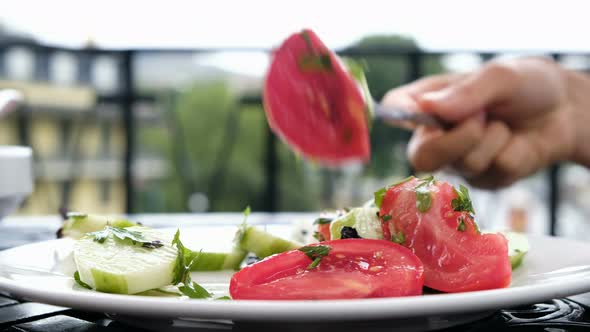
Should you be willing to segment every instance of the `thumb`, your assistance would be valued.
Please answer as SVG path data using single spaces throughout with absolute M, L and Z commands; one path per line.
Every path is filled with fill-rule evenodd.
M 441 90 L 426 93 L 416 96 L 417 102 L 421 109 L 427 112 L 434 113 L 444 120 L 451 122 L 459 122 L 477 113 L 485 110 L 488 106 L 506 99 L 514 88 L 517 83 L 517 73 L 509 66 L 497 63 L 490 63 L 479 70 L 467 76 L 461 80 Z

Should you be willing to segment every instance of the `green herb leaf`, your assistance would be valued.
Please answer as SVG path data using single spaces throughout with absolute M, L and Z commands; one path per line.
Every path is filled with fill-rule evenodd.
M 248 228 L 247 220 L 251 212 L 250 206 L 248 205 L 243 211 L 244 218 L 241 224 L 242 225 L 239 225 L 234 238 L 234 243 L 237 245 L 242 241 L 245 234 Z
M 381 216 L 382 221 L 384 222 L 388 221 L 392 219 L 392 216 L 390 215 L 385 215 Z
M 78 271 L 77 270 L 74 274 L 74 279 L 77 284 L 84 288 L 88 289 L 92 289 L 92 287 L 84 282 L 80 279 L 80 276 Z
M 190 269 L 195 260 L 195 259 L 188 261 L 188 257 L 191 257 L 192 250 L 186 248 L 180 240 L 180 233 L 178 229 L 171 244 L 174 246 L 175 244 L 177 248 L 177 257 L 173 273 L 173 277 L 172 284 L 175 285 L 179 283 L 184 283 L 190 281 Z M 195 258 L 199 256 L 196 254 Z
M 320 257 L 316 257 L 318 258 L 315 258 L 312 262 L 307 268 L 309 270 L 310 270 L 318 266 L 321 261 L 322 258 Z
M 457 230 L 463 232 L 465 231 L 466 227 L 466 225 L 464 221 L 464 219 L 462 216 L 458 218 L 459 224 L 458 222 Z
M 215 300 L 232 300 L 232 298 L 228 296 L 223 296 L 215 298 Z
M 317 218 L 313 223 L 315 225 L 320 225 L 329 224 L 331 223 L 333 219 L 331 218 L 325 218 L 319 217 L 321 218 Z
M 301 36 L 304 40 L 308 49 L 312 54 L 315 53 L 313 47 L 313 43 L 312 45 L 311 39 L 307 31 L 305 30 L 303 30 L 300 34 Z
M 194 255 L 192 251 L 184 246 L 180 239 L 180 233 L 178 229 L 171 244 L 177 246 L 177 258 L 173 272 L 173 277 L 172 284 L 174 285 L 183 284 L 177 288 L 180 292 L 189 297 L 198 299 L 211 298 L 212 294 L 198 284 L 192 281 L 190 273 L 191 267 L 199 258 L 200 254 Z M 188 260 L 192 255 L 192 259 Z
M 405 237 L 404 233 L 400 231 L 396 234 L 392 234 L 391 239 L 391 241 L 401 245 L 403 245 L 405 241 Z
M 333 68 L 331 59 L 330 55 L 326 54 L 315 54 L 311 55 L 305 55 L 300 58 L 298 63 L 301 70 L 306 71 L 320 71 L 331 72 Z
M 512 270 L 513 270 L 519 267 L 522 263 L 527 252 L 518 249 L 514 249 L 514 254 L 509 257 L 511 264 Z
M 332 248 L 330 246 L 322 245 L 315 246 L 305 246 L 297 249 L 302 252 L 313 261 L 306 269 L 312 269 L 318 266 L 322 258 L 328 255 Z
M 204 299 L 211 298 L 212 296 L 213 295 L 204 288 L 198 284 L 194 282 L 189 282 L 177 288 L 182 292 L 182 293 L 190 298 L 197 299 Z
M 425 187 L 430 187 L 430 186 L 435 184 L 435 180 L 433 175 L 431 175 L 426 177 L 418 179 L 418 185 L 414 188 L 417 189 Z
M 387 188 L 384 187 L 374 192 L 374 200 L 375 204 L 378 208 L 382 208 L 381 207 L 385 193 L 387 192 Z
M 430 207 L 432 202 L 432 198 L 430 190 L 430 186 L 431 186 L 435 183 L 434 176 L 430 176 L 418 180 L 418 184 L 415 188 L 416 198 L 416 206 L 419 211 L 423 213 L 427 212 Z
M 319 232 L 315 231 L 313 234 L 313 237 L 320 242 L 325 240 L 323 238 L 323 237 Z
M 157 240 L 153 241 L 149 241 L 145 239 L 142 233 L 138 231 L 133 231 L 126 228 L 117 227 L 111 226 L 106 226 L 103 230 L 90 233 L 88 233 L 89 236 L 94 237 L 94 241 L 101 243 L 104 243 L 108 237 L 111 233 L 115 239 L 116 238 L 122 241 L 129 240 L 134 245 L 138 243 L 142 245 L 142 247 L 153 249 L 158 248 L 163 246 L 162 242 Z
M 90 233 L 88 233 L 88 235 L 94 237 L 94 241 L 101 243 L 104 243 L 108 237 L 110 233 L 109 226 L 108 226 L 103 229 L 103 230 Z
M 451 201 L 451 205 L 454 211 L 463 211 L 468 212 L 472 214 L 475 214 L 468 190 L 465 186 L 461 185 L 459 190 L 454 189 L 457 194 L 457 198 L 456 198 Z
M 393 187 L 397 186 L 406 182 L 414 178 L 413 176 L 410 176 L 397 182 L 387 187 L 382 188 L 378 190 L 374 193 L 374 199 L 375 205 L 379 208 L 381 208 L 382 203 L 385 193 L 386 195 L 387 190 Z

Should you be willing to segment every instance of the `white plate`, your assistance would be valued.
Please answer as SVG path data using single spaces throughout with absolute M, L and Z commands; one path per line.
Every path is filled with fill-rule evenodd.
M 286 321 L 294 322 L 364 320 L 393 320 L 431 317 L 457 317 L 461 315 L 494 311 L 498 309 L 544 301 L 590 291 L 590 245 L 559 238 L 530 236 L 531 249 L 523 264 L 513 275 L 513 281 L 509 288 L 456 294 L 439 294 L 413 297 L 352 300 L 301 301 L 232 301 L 186 300 L 174 298 L 131 296 L 99 293 L 81 289 L 75 285 L 71 276 L 74 269 L 71 254 L 72 241 L 65 239 L 37 243 L 23 246 L 0 252 L 0 289 L 29 300 L 86 310 L 110 313 L 119 316 L 183 319 L 198 319 L 277 322 Z M 183 242 L 194 250 L 201 244 L 207 244 L 204 249 L 219 249 L 230 245 L 235 226 L 229 226 L 189 228 L 183 231 Z M 231 273 L 194 273 L 193 278 L 207 288 L 212 289 L 219 294 L 227 291 L 227 284 Z M 274 226 L 267 228 L 277 234 L 287 235 L 289 230 L 288 226 Z

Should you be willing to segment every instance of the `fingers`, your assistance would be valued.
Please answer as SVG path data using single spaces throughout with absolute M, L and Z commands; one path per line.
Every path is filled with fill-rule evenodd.
M 416 96 L 420 94 L 441 89 L 446 87 L 450 84 L 454 82 L 462 76 L 457 74 L 446 74 L 444 75 L 439 75 L 423 78 L 409 84 L 389 91 L 382 100 L 382 104 L 386 106 L 394 106 L 401 107 L 413 111 L 420 111 L 416 103 Z
M 517 71 L 510 66 L 493 62 L 484 66 L 479 70 L 474 73 L 467 76 L 454 84 L 449 85 L 442 89 L 417 96 L 417 102 L 420 108 L 425 111 L 434 113 L 445 120 L 452 122 L 457 122 L 462 120 L 489 107 L 489 106 L 508 98 L 510 94 L 519 83 L 519 75 Z
M 414 133 L 409 143 L 408 150 L 408 157 L 413 166 L 417 171 L 430 172 L 457 161 L 478 145 L 482 138 L 483 134 L 483 118 L 478 114 L 467 119 L 449 131 L 445 131 L 438 129 L 419 127 Z
M 455 163 L 454 168 L 458 170 L 466 177 L 471 178 L 479 176 L 490 168 L 495 158 L 506 145 L 510 139 L 511 132 L 505 123 L 498 121 L 491 121 L 486 127 L 482 139 L 476 146 L 457 162 Z
M 490 168 L 478 176 L 467 179 L 469 183 L 480 188 L 493 189 L 509 185 L 524 177 L 533 173 L 539 169 L 540 165 L 544 165 L 543 156 L 539 153 L 539 149 L 532 146 L 531 138 L 525 135 L 513 135 L 508 142 L 495 158 Z

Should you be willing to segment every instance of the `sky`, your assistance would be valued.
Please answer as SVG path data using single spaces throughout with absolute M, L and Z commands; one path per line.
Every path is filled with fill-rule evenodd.
M 163 1 L 137 1 L 127 0 L 75 1 L 55 0 L 49 1 L 5 0 L 0 16 L 0 21 L 9 26 L 30 33 L 42 41 L 69 46 L 80 46 L 89 39 L 104 47 L 142 47 L 146 46 L 169 47 L 183 46 L 202 47 L 237 46 L 267 48 L 278 43 L 287 35 L 304 27 L 311 27 L 333 48 L 343 47 L 368 34 L 403 34 L 416 38 L 421 46 L 430 49 L 537 49 L 590 50 L 588 15 L 589 1 L 534 1 L 530 0 L 512 1 L 426 1 L 422 0 L 390 1 L 365 0 L 361 1 L 296 0 L 292 1 L 230 1 L 226 0 L 190 1 L 169 0 Z
M 89 39 L 99 47 L 112 48 L 143 47 L 239 47 L 270 48 L 277 45 L 288 35 L 306 26 L 315 30 L 328 46 L 335 49 L 342 48 L 369 34 L 400 34 L 412 37 L 426 50 L 534 50 L 590 51 L 590 26 L 587 22 L 590 5 L 590 1 L 551 1 L 531 0 L 509 1 L 477 1 L 473 0 L 439 1 L 412 0 L 400 1 L 359 0 L 355 1 L 302 0 L 290 1 L 266 0 L 231 1 L 227 0 L 189 1 L 172 0 L 160 1 L 105 0 L 97 1 L 77 1 L 55 0 L 49 1 L 5 0 L 0 16 L 0 23 L 10 28 L 28 33 L 45 43 L 76 47 L 83 46 Z M 214 62 L 236 63 L 231 59 L 215 58 Z M 254 62 L 264 62 L 259 56 Z

